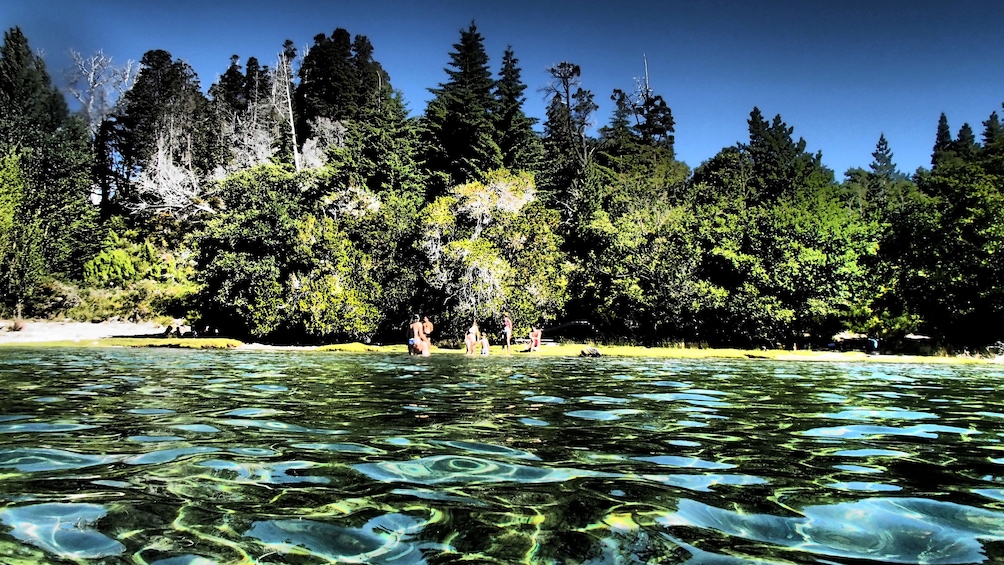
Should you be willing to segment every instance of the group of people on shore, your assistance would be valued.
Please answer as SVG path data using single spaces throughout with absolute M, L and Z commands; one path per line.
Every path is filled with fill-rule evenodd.
M 409 336 L 408 341 L 409 355 L 429 356 L 431 347 L 431 333 L 435 328 L 427 316 L 423 318 L 416 314 L 409 328 Z M 481 331 L 475 319 L 467 332 L 464 339 L 466 355 L 489 355 L 491 346 L 488 336 Z M 503 313 L 502 331 L 505 341 L 502 347 L 503 353 L 511 353 L 513 329 L 513 323 L 509 313 Z M 529 334 L 529 348 L 525 351 L 535 351 L 540 347 L 542 336 L 542 329 L 535 326 Z

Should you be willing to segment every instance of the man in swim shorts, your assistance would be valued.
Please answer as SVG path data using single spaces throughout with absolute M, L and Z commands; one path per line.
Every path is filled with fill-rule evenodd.
M 409 327 L 409 337 L 408 341 L 409 351 L 409 355 L 414 355 L 427 354 L 428 349 L 425 345 L 425 335 L 422 323 L 419 316 L 415 315 L 412 322 Z

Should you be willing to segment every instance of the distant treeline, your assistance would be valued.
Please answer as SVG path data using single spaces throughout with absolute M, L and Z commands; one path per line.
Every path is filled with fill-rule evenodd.
M 984 122 L 980 140 L 967 123 L 954 136 L 944 114 L 936 126 L 931 165 L 907 175 L 897 170 L 887 139 L 879 137 L 870 165 L 846 171 L 841 182 L 778 115 L 769 120 L 755 107 L 749 115 L 749 141 L 724 148 L 692 170 L 675 158 L 671 107 L 645 83 L 613 92 L 610 123 L 593 128 L 598 105 L 580 66 L 566 61 L 549 68 L 549 104 L 542 122 L 524 113 L 525 89 L 517 57 L 507 48 L 495 73 L 477 27 L 473 24 L 462 32 L 423 115 L 411 118 L 366 37 L 340 29 L 315 36 L 310 50 L 298 54 L 290 40 L 266 60 L 235 56 L 205 95 L 193 68 L 162 50 L 150 50 L 137 64 L 116 66 L 107 56 L 75 54 L 68 92 L 60 92 L 19 28 L 7 30 L 0 52 L 0 294 L 2 315 L 84 319 L 181 317 L 237 337 L 289 343 L 398 338 L 411 314 L 430 315 L 440 337 L 461 336 L 473 318 L 490 331 L 508 311 L 522 334 L 533 324 L 556 325 L 568 319 L 589 320 L 609 340 L 746 347 L 822 343 L 844 330 L 889 340 L 920 332 L 948 347 L 978 346 L 1004 338 L 1004 137 L 996 111 Z M 70 113 L 66 96 L 76 97 L 81 111 Z

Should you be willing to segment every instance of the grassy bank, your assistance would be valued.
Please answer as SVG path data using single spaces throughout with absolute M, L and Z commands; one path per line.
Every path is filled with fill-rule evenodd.
M 619 346 L 596 346 L 603 357 L 638 357 L 684 359 L 755 359 L 791 361 L 873 362 L 976 364 L 994 362 L 990 359 L 975 357 L 923 356 L 899 355 L 871 355 L 861 352 L 802 351 L 778 350 L 706 349 L 661 347 Z M 543 346 L 536 352 L 524 352 L 525 347 L 513 347 L 511 355 L 517 357 L 578 357 L 589 345 L 584 344 L 555 344 Z M 320 346 L 319 351 L 350 352 L 356 353 L 373 352 L 392 354 L 407 354 L 406 345 L 388 345 L 380 346 L 357 343 Z M 443 349 L 432 347 L 431 355 L 464 355 L 464 349 Z M 506 355 L 499 346 L 491 346 L 491 356 Z
M 859 352 L 800 351 L 776 350 L 709 349 L 629 346 L 594 346 L 605 357 L 637 357 L 679 359 L 752 359 L 792 361 L 868 362 L 973 364 L 1000 363 L 999 360 L 976 357 L 946 356 L 872 355 Z M 234 339 L 214 338 L 112 337 L 108 338 L 61 340 L 30 342 L 0 342 L 0 347 L 131 347 L 206 349 L 255 349 L 357 353 L 376 353 L 398 355 L 407 355 L 407 348 L 404 344 L 376 345 L 357 343 L 334 344 L 317 347 L 264 346 L 256 344 L 246 344 Z M 534 352 L 525 352 L 525 346 L 513 347 L 511 355 L 503 353 L 500 346 L 491 346 L 491 356 L 534 357 L 579 357 L 590 344 L 546 344 Z M 432 356 L 447 355 L 461 356 L 465 350 L 433 347 L 431 352 Z

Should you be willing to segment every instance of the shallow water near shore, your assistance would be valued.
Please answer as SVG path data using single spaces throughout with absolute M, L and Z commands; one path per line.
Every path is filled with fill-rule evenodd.
M 162 565 L 221 563 L 592 563 L 980 563 L 1004 560 L 1004 400 L 1002 367 L 634 358 L 430 357 L 311 352 L 13 348 L 0 351 L 0 563 L 156 563 Z

